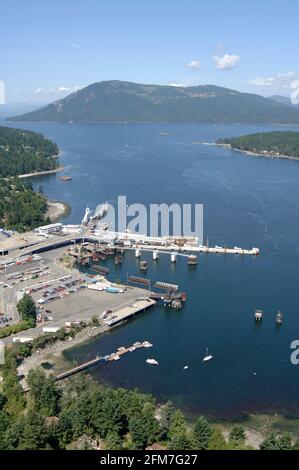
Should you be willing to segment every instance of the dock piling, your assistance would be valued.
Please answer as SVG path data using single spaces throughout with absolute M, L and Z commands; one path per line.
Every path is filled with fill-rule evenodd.
M 283 316 L 281 312 L 279 310 L 276 317 L 276 324 L 277 326 L 281 326 L 283 322 Z
M 261 322 L 263 317 L 263 311 L 261 310 L 255 310 L 255 321 L 257 322 Z

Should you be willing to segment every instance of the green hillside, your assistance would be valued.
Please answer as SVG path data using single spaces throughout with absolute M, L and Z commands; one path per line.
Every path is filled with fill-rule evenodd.
M 211 85 L 187 87 L 181 87 L 150 85 L 146 85 L 117 81 L 107 81 L 90 85 L 70 95 L 43 108 L 9 119 L 13 121 L 79 122 L 183 122 L 216 123 L 290 123 L 299 124 L 299 110 L 257 95 L 244 93 Z

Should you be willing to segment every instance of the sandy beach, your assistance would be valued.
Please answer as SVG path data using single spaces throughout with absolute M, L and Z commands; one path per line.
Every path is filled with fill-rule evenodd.
M 48 208 L 46 213 L 45 216 L 50 218 L 51 222 L 55 223 L 69 215 L 71 211 L 71 207 L 66 203 L 60 201 L 56 201 L 48 200 L 47 202 Z

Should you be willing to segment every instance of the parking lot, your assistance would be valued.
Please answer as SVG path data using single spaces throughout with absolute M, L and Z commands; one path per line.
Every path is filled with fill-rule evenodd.
M 84 321 L 90 321 L 94 315 L 99 319 L 105 310 L 110 310 L 113 312 L 122 308 L 128 307 L 135 302 L 138 297 L 143 294 L 144 296 L 144 291 L 137 288 L 133 288 L 129 287 L 124 293 L 114 294 L 101 291 L 96 291 L 88 289 L 81 289 L 73 295 L 67 296 L 53 301 L 47 305 L 47 309 L 49 309 L 54 320 L 52 323 L 56 326 L 63 326 L 65 322 Z
M 51 283 L 52 279 L 61 277 L 71 274 L 64 268 L 55 262 L 60 253 L 58 249 L 57 251 L 42 257 L 38 255 L 32 257 L 21 259 L 16 262 L 5 267 L 0 270 L 0 328 L 19 321 L 19 316 L 16 307 L 18 301 L 21 297 L 21 291 L 30 292 L 32 286 L 40 287 L 44 284 Z
M 102 277 L 82 274 L 77 270 L 69 271 L 56 261 L 64 250 L 60 249 L 39 255 L 34 258 L 11 265 L 0 271 L 0 319 L 0 328 L 19 321 L 16 305 L 23 292 L 30 294 L 36 302 L 39 311 L 38 324 L 34 331 L 21 332 L 17 336 L 27 337 L 36 336 L 41 333 L 43 327 L 48 326 L 60 328 L 67 323 L 89 321 L 95 316 L 101 321 L 103 312 L 109 310 L 113 312 L 123 309 L 132 309 L 137 299 L 148 295 L 148 291 L 135 287 L 124 288 L 124 292 L 115 293 L 89 289 L 86 287 Z

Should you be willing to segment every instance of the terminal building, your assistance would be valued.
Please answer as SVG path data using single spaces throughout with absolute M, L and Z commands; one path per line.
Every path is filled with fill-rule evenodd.
M 62 232 L 66 234 L 77 233 L 81 233 L 83 232 L 83 228 L 82 225 L 64 225 L 62 229 Z
M 61 223 L 56 223 L 52 224 L 41 226 L 35 229 L 35 232 L 36 234 L 45 236 L 50 234 L 62 232 L 63 226 L 63 224 Z

